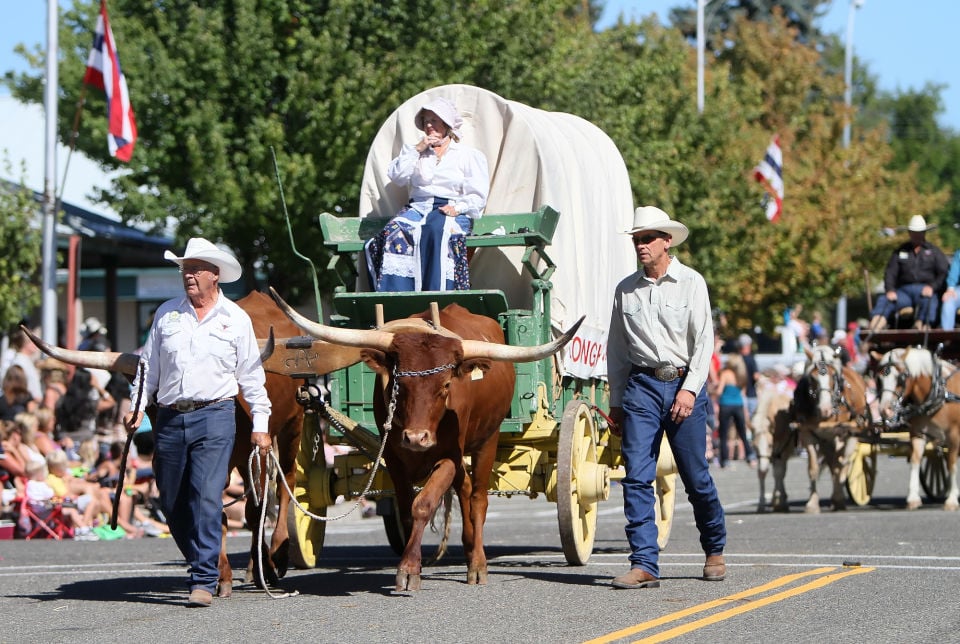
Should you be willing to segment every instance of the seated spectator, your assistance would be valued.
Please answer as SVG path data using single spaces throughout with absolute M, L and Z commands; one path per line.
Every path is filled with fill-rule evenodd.
M 455 105 L 447 99 L 437 98 L 426 103 L 416 114 L 413 122 L 425 135 L 415 144 L 404 144 L 399 154 L 389 165 L 387 173 L 390 182 L 409 189 L 409 203 L 387 225 L 381 233 L 366 244 L 366 253 L 372 286 L 378 291 L 435 291 L 469 289 L 468 261 L 465 238 L 472 231 L 474 219 L 480 218 L 488 196 L 490 180 L 487 160 L 479 150 L 460 143 L 463 121 Z
M 75 444 L 96 436 L 96 424 L 98 414 L 113 407 L 115 403 L 110 395 L 95 383 L 89 370 L 82 368 L 77 368 L 67 388 L 66 392 L 59 402 L 56 411 L 58 431 L 72 439 Z
M 13 364 L 7 370 L 2 379 L 2 395 L 0 395 L 0 420 L 13 420 L 17 414 L 26 411 L 33 411 L 37 408 L 37 404 L 27 388 L 27 379 L 24 371 L 19 365 Z
M 39 407 L 33 415 L 37 422 L 37 431 L 35 439 L 36 445 L 39 450 L 45 457 L 54 451 L 62 451 L 61 447 L 54 438 L 55 424 L 55 415 L 53 410 L 43 407 Z
M 53 358 L 48 358 L 38 362 L 37 366 L 40 372 L 43 395 L 40 405 L 41 408 L 46 408 L 52 411 L 56 409 L 57 402 L 66 393 L 68 368 L 66 364 Z
M 20 432 L 13 421 L 0 421 L 0 450 L 2 450 L 2 459 L 0 459 L 0 466 L 13 478 L 12 483 L 8 478 L 8 482 L 14 485 L 26 476 L 26 462 L 19 448 L 21 437 Z
M 42 520 L 49 516 L 56 505 L 61 504 L 61 513 L 67 525 L 72 528 L 90 528 L 84 524 L 83 518 L 75 507 L 62 505 L 63 498 L 58 496 L 48 481 L 48 470 L 45 462 L 29 462 L 26 469 L 27 479 L 24 492 L 26 501 L 32 512 Z
M 45 456 L 37 446 L 36 439 L 38 432 L 38 422 L 36 417 L 33 413 L 27 412 L 21 412 L 14 418 L 15 430 L 20 432 L 20 442 L 19 449 L 24 458 L 25 462 L 40 462 L 45 464 Z

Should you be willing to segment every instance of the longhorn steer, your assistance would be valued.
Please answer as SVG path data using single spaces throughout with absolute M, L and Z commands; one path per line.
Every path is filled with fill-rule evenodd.
M 380 384 L 374 396 L 374 413 L 382 434 L 388 432 L 383 456 L 395 490 L 397 507 L 408 538 L 396 575 L 396 591 L 417 590 L 421 587 L 421 547 L 424 530 L 446 492 L 451 488 L 457 493 L 462 511 L 462 541 L 467 562 L 467 584 L 486 584 L 487 566 L 483 545 L 483 528 L 487 511 L 489 480 L 496 453 L 500 424 L 509 412 L 516 375 L 511 363 L 539 360 L 556 352 L 572 337 L 581 322 L 554 342 L 534 347 L 505 346 L 503 333 L 496 320 L 473 314 L 461 306 L 452 303 L 439 312 L 440 329 L 430 332 L 421 321 L 430 319 L 429 311 L 409 317 L 406 328 L 400 320 L 377 330 L 354 330 L 323 326 L 299 315 L 270 290 L 279 305 L 303 331 L 326 342 L 361 348 L 360 358 L 378 374 Z M 464 459 L 469 455 L 472 469 L 468 474 Z M 423 485 L 419 493 L 415 493 L 414 484 Z M 391 424 L 386 426 L 392 408 Z
M 274 584 L 285 575 L 289 561 L 289 538 L 287 518 L 290 500 L 284 486 L 280 484 L 279 477 L 284 477 L 290 489 L 295 486 L 296 461 L 304 414 L 303 407 L 296 402 L 297 382 L 292 378 L 272 373 L 268 370 L 266 374 L 266 388 L 272 404 L 269 431 L 275 445 L 280 466 L 277 489 L 279 512 L 269 548 L 264 557 L 266 579 L 269 584 Z M 50 346 L 31 334 L 31 338 L 45 353 L 75 365 L 119 371 L 132 378 L 137 368 L 140 356 L 130 353 L 73 351 Z M 237 302 L 250 316 L 256 335 L 265 338 L 270 334 L 271 326 L 280 336 L 295 336 L 300 334 L 299 330 L 264 293 L 252 292 Z M 240 395 L 236 416 L 236 438 L 229 468 L 238 467 L 249 491 L 248 458 L 252 449 L 251 439 L 252 421 L 249 408 Z M 256 555 L 256 540 L 259 533 L 259 509 L 252 503 L 246 505 L 246 521 L 253 534 L 250 551 L 252 567 L 247 570 L 260 585 Z M 222 597 L 229 597 L 232 593 L 233 574 L 226 555 L 225 528 L 219 563 L 220 576 L 218 594 Z M 267 489 L 262 484 L 259 489 Z

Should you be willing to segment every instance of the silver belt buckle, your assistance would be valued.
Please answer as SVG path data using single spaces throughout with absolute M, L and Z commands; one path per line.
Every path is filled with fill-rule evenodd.
M 666 382 L 673 381 L 679 377 L 679 372 L 677 368 L 671 364 L 667 363 L 666 364 L 662 364 L 655 368 L 655 377 L 659 380 Z
M 178 412 L 185 413 L 194 411 L 196 407 L 195 401 L 189 400 L 178 400 L 174 405 L 174 407 Z

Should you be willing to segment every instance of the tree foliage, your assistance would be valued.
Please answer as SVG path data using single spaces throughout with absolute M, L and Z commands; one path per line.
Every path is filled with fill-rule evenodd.
M 23 186 L 0 182 L 0 246 L 5 250 L 0 255 L 0 331 L 5 332 L 12 330 L 21 320 L 28 318 L 40 303 L 40 281 L 42 232 L 40 228 L 39 207 L 30 190 Z M 11 170 L 9 162 L 5 162 L 6 171 L 9 177 Z
M 901 149 L 892 143 L 885 118 L 857 129 L 857 144 L 844 151 L 839 144 L 845 110 L 836 39 L 812 40 L 812 23 L 824 1 L 712 3 L 726 13 L 707 67 L 706 109 L 702 115 L 695 110 L 696 57 L 682 29 L 664 27 L 651 18 L 594 31 L 598 3 L 579 0 L 478 0 L 454 5 L 438 0 L 205 0 L 111 0 L 110 13 L 141 136 L 128 171 L 103 196 L 125 219 L 163 225 L 175 219 L 180 241 L 199 233 L 235 248 L 249 278 L 258 266 L 281 292 L 295 301 L 310 284 L 308 268 L 291 253 L 270 151 L 275 149 L 297 248 L 321 267 L 326 264 L 315 216 L 323 210 L 354 215 L 367 149 L 381 123 L 407 98 L 437 84 L 468 83 L 541 109 L 574 113 L 598 125 L 617 143 L 629 171 L 636 204 L 657 204 L 688 225 L 693 234 L 677 251 L 706 275 L 714 303 L 726 310 L 735 328 L 774 324 L 784 307 L 799 301 L 814 309 L 820 301 L 862 292 L 862 269 L 881 267 L 892 244 L 878 230 L 942 205 L 947 196 L 910 164 L 895 164 Z M 60 138 L 68 139 L 98 2 L 76 0 L 62 19 Z M 750 173 L 775 133 L 784 149 L 787 192 L 783 220 L 775 226 L 765 221 L 760 202 L 763 192 Z M 89 92 L 77 146 L 107 166 L 103 97 Z M 41 75 L 21 76 L 12 83 L 16 96 L 41 101 Z M 872 92 L 871 77 L 862 75 L 862 88 Z

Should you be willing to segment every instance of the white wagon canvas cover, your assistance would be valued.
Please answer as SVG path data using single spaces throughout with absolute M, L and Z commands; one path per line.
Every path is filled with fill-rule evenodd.
M 636 259 L 625 232 L 632 222 L 633 200 L 626 166 L 616 145 L 602 130 L 583 118 L 568 113 L 548 112 L 506 99 L 481 88 L 458 84 L 435 87 L 412 97 L 399 106 L 381 126 L 371 146 L 365 166 L 361 189 L 359 216 L 390 217 L 407 202 L 407 190 L 389 185 L 385 170 L 404 144 L 417 142 L 423 134 L 414 125 L 414 115 L 429 100 L 442 96 L 454 102 L 464 119 L 462 142 L 483 151 L 490 167 L 491 189 L 485 213 L 532 212 L 547 204 L 561 214 L 548 254 L 558 266 L 552 278 L 551 321 L 555 328 L 567 328 L 583 314 L 587 317 L 578 337 L 567 346 L 564 358 L 565 372 L 581 377 L 606 376 L 605 343 L 615 285 L 636 268 Z M 522 269 L 520 248 L 479 248 L 470 265 L 472 288 L 503 290 L 512 308 L 530 308 L 530 276 Z

